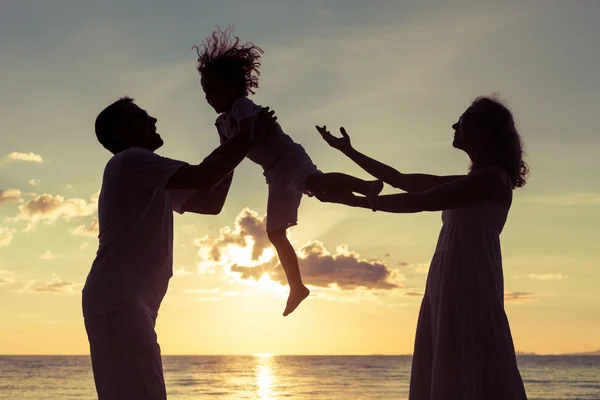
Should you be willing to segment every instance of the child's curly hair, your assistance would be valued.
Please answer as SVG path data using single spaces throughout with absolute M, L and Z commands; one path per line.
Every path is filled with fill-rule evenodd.
M 260 60 L 261 54 L 264 53 L 262 49 L 250 42 L 242 43 L 238 37 L 232 36 L 233 30 L 231 27 L 222 31 L 217 27 L 210 37 L 206 38 L 200 46 L 193 46 L 198 55 L 197 63 L 197 69 L 200 74 L 210 71 L 215 72 L 225 78 L 239 83 L 244 95 L 252 94 L 256 93 L 252 89 L 258 88 Z

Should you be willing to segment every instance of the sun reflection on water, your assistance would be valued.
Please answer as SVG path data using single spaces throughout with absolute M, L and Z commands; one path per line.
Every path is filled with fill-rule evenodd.
M 273 386 L 275 378 L 273 371 L 273 359 L 271 354 L 265 353 L 256 354 L 256 372 L 257 394 L 259 400 L 274 400 L 275 398 L 273 394 Z

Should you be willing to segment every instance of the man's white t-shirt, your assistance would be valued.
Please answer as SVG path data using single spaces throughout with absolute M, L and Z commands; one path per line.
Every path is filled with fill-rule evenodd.
M 98 207 L 99 227 L 99 248 L 83 290 L 83 311 L 85 316 L 128 310 L 142 310 L 156 316 L 172 275 L 173 249 L 173 211 L 182 213 L 183 204 L 196 192 L 190 191 L 167 191 L 166 185 L 171 176 L 186 163 L 162 157 L 146 149 L 135 147 L 116 154 L 108 161 L 104 172 Z

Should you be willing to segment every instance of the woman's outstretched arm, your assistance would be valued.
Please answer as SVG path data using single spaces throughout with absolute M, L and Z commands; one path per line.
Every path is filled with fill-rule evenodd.
M 455 180 L 464 177 L 464 175 L 450 176 L 441 176 L 425 174 L 404 174 L 385 164 L 371 158 L 361 153 L 352 147 L 349 136 L 343 127 L 339 129 L 343 137 L 339 138 L 334 136 L 327 130 L 325 126 L 321 127 L 317 126 L 317 129 L 323 138 L 330 146 L 339 150 L 372 176 L 394 187 L 410 193 L 427 191 L 435 187 Z
M 374 206 L 376 210 L 393 213 L 414 213 L 426 211 L 437 211 L 462 207 L 480 201 L 485 201 L 507 205 L 510 201 L 510 192 L 506 191 L 511 187 L 507 183 L 508 177 L 502 172 L 497 169 L 486 169 L 435 187 L 425 192 L 413 193 L 407 193 L 379 196 L 374 204 L 370 204 L 365 197 L 353 196 L 345 196 L 341 197 L 332 193 L 320 193 L 316 196 L 320 201 L 338 203 L 350 206 L 370 209 Z

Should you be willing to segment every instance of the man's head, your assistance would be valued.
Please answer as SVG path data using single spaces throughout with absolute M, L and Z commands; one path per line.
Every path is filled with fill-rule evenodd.
M 123 97 L 118 100 L 107 107 L 97 116 L 95 123 L 95 130 L 98 140 L 103 146 L 114 154 L 118 153 L 131 147 L 141 147 L 153 151 L 159 148 L 163 145 L 163 140 L 156 131 L 156 124 L 157 120 L 135 104 L 133 99 L 128 97 Z

